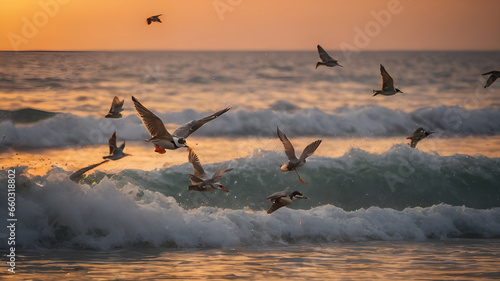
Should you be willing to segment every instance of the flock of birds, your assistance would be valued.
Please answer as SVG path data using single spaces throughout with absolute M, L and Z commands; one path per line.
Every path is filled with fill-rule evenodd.
M 171 135 L 167 130 L 162 120 L 138 101 L 133 95 L 132 97 L 134 106 L 144 125 L 152 137 L 144 141 L 154 144 L 155 152 L 162 154 L 166 153 L 166 149 L 173 150 L 185 147 L 188 153 L 188 160 L 194 168 L 194 173 L 188 175 L 191 182 L 187 190 L 206 192 L 217 190 L 230 191 L 221 184 L 224 173 L 234 170 L 223 165 L 209 179 L 206 174 L 197 155 L 192 148 L 187 145 L 186 139 L 205 124 L 215 119 L 230 110 L 229 106 L 204 118 L 193 120 L 179 127 Z M 284 147 L 288 161 L 281 166 L 281 171 L 285 172 L 294 171 L 297 175 L 300 182 L 305 183 L 296 170 L 306 164 L 306 158 L 311 157 L 323 140 L 316 140 L 307 146 L 297 159 L 294 147 L 286 135 L 277 128 L 277 134 Z M 103 157 L 104 161 L 81 169 L 70 175 L 70 179 L 78 183 L 83 177 L 84 173 L 110 160 L 116 161 L 131 154 L 124 153 L 125 141 L 118 147 L 116 143 L 117 136 L 115 131 L 109 140 L 109 155 Z M 271 207 L 266 211 L 269 214 L 300 199 L 309 199 L 302 192 L 284 190 L 270 195 L 266 199 L 272 202 Z M 380 95 L 390 96 L 402 91 L 394 87 L 394 81 L 383 65 L 379 65 L 382 78 L 382 90 L 373 90 L 373 96 Z M 342 66 L 325 51 L 319 44 L 317 48 L 321 61 L 317 62 L 316 67 L 323 65 L 327 67 Z M 110 109 L 105 118 L 121 118 L 123 109 L 124 101 L 115 96 Z M 420 127 L 409 138 L 411 147 L 415 148 L 417 143 L 433 133 Z M 500 75 L 500 71 L 491 71 L 482 75 L 490 75 L 484 88 L 489 87 Z M 156 22 L 161 22 L 159 18 L 161 14 L 147 18 L 147 23 Z

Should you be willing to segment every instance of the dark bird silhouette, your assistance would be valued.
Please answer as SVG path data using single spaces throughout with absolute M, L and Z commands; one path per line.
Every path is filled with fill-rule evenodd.
M 162 14 L 160 14 L 158 15 L 152 16 L 148 18 L 147 19 L 147 24 L 149 25 L 153 22 L 157 22 L 162 23 L 159 17 L 160 16 L 162 16 Z

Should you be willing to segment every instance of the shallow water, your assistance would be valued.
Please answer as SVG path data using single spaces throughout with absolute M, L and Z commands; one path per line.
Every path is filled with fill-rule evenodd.
M 264 247 L 249 247 L 206 249 L 173 249 L 167 250 L 138 247 L 127 249 L 104 251 L 76 250 L 45 250 L 20 254 L 17 274 L 6 276 L 7 280 L 18 279 L 46 280 L 80 280 L 84 279 L 101 280 L 148 280 L 157 279 L 200 280 L 433 280 L 490 280 L 500 278 L 500 244 L 498 240 L 454 239 L 411 242 L 405 241 L 373 241 L 342 243 L 288 245 Z

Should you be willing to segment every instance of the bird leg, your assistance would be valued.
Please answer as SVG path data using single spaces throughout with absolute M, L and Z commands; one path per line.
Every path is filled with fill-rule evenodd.
M 301 179 L 301 178 L 296 169 L 293 170 L 295 171 L 297 175 L 299 180 L 303 183 L 305 184 L 305 181 Z
M 162 147 L 158 146 L 155 144 L 153 144 L 155 148 L 155 152 L 156 152 L 160 154 L 163 154 L 167 151 Z

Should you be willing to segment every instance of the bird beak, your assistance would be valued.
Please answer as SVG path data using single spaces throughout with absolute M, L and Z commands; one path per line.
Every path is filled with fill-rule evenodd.
M 221 189 L 227 192 L 228 192 L 230 191 L 223 186 L 221 186 Z
M 303 199 L 311 200 L 308 198 L 308 197 L 304 196 Z

